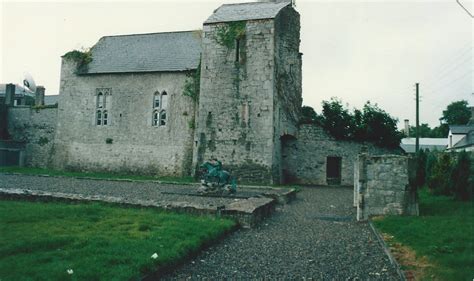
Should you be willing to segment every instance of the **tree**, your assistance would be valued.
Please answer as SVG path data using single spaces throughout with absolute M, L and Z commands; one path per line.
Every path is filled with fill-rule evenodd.
M 460 100 L 462 101 L 453 102 L 447 106 L 447 109 L 443 111 L 443 115 L 440 119 L 440 121 L 447 123 L 449 125 L 464 125 L 468 123 L 470 118 L 471 118 L 471 112 L 468 106 L 468 102 L 465 100 Z
M 311 124 L 316 122 L 318 116 L 313 108 L 309 106 L 303 106 L 301 111 L 302 115 L 300 122 L 302 124 Z
M 432 129 L 430 128 L 428 124 L 424 123 L 419 126 L 419 134 L 420 138 L 445 138 L 448 136 L 449 130 L 449 126 L 446 124 L 442 124 L 439 126 Z M 409 129 L 410 133 L 410 137 L 414 138 L 415 136 L 416 138 L 416 127 L 410 127 Z
M 400 146 L 400 141 L 402 137 L 402 133 L 397 130 L 397 119 L 392 118 L 388 113 L 381 109 L 377 105 L 373 105 L 368 101 L 364 106 L 363 111 L 362 126 L 365 127 L 365 140 L 376 144 L 380 146 L 390 147 L 394 148 Z
M 397 119 L 392 118 L 389 114 L 377 106 L 367 102 L 361 110 L 355 109 L 352 114 L 347 108 L 343 106 L 342 101 L 334 98 L 329 101 L 323 101 L 323 111 L 320 123 L 325 130 L 337 139 L 353 140 L 361 142 L 367 141 L 383 147 L 395 148 L 399 146 L 403 134 L 397 130 Z
M 446 124 L 442 124 L 437 127 L 433 128 L 431 133 L 431 137 L 436 138 L 447 138 L 449 133 L 449 126 Z
M 324 129 L 337 139 L 350 139 L 351 135 L 351 131 L 353 123 L 353 119 L 347 108 L 342 105 L 342 101 L 337 99 L 333 97 L 330 101 L 323 101 L 322 121 L 322 125 Z

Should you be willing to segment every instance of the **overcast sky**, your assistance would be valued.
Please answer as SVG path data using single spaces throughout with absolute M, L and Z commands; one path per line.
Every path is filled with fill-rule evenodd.
M 474 106 L 473 39 L 473 19 L 454 0 L 434 1 L 322 1 L 296 0 L 296 9 L 301 13 L 301 50 L 303 54 L 303 104 L 314 107 L 320 114 L 322 101 L 335 96 L 340 98 L 351 107 L 361 108 L 366 101 L 374 102 L 401 121 L 408 118 L 414 125 L 415 117 L 415 83 L 419 81 L 421 92 L 421 122 L 436 126 L 443 110 L 450 102 L 464 99 Z M 224 0 L 193 1 L 188 0 L 133 2 L 92 1 L 84 2 L 20 2 L 0 0 L 1 27 L 0 83 L 20 83 L 24 72 L 31 73 L 37 84 L 46 86 L 46 94 L 58 94 L 60 74 L 60 56 L 71 50 L 93 46 L 102 36 L 125 34 L 202 29 L 202 23 L 220 4 L 252 1 Z M 472 0 L 461 0 L 462 4 L 474 15 Z

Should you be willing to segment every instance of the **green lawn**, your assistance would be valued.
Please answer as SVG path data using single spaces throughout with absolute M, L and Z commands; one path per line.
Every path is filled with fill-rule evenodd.
M 235 223 L 229 220 L 169 213 L 143 208 L 124 208 L 96 203 L 82 203 L 36 202 L 0 200 L 0 280 L 135 280 L 164 266 L 169 266 L 180 260 L 191 252 L 195 252 L 205 243 L 222 235 L 233 228 Z M 68 275 L 67 269 L 72 269 L 73 273 Z M 154 253 L 159 256 L 155 259 L 151 258 Z
M 192 183 L 196 180 L 192 177 L 171 177 L 157 176 L 135 175 L 119 174 L 109 173 L 87 172 L 81 172 L 59 171 L 46 169 L 26 167 L 21 167 L 11 166 L 9 167 L 0 167 L 0 173 L 17 173 L 29 175 L 48 175 L 53 176 L 76 177 L 86 177 L 100 179 L 119 179 L 142 180 L 156 180 L 164 182 L 181 183 Z
M 418 257 L 426 256 L 430 262 L 434 265 L 429 271 L 425 279 L 431 279 L 433 274 L 437 280 L 473 280 L 474 276 L 474 207 L 473 202 L 458 202 L 449 197 L 431 195 L 426 189 L 419 191 L 420 203 L 420 217 L 406 217 L 394 216 L 374 221 L 374 223 L 380 231 L 394 236 L 394 240 L 413 249 Z

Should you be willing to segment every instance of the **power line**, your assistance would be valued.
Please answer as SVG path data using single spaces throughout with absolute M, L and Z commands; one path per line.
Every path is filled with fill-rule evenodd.
M 433 93 L 437 92 L 441 89 L 445 88 L 446 87 L 463 78 L 469 74 L 473 73 L 474 70 L 470 70 L 472 71 L 467 72 L 455 79 L 450 81 L 447 83 L 445 83 L 441 86 L 437 87 L 432 90 L 428 91 L 428 93 Z

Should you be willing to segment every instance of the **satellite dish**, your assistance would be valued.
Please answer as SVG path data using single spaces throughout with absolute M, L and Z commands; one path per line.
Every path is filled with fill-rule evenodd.
M 36 83 L 35 83 L 33 78 L 29 73 L 25 73 L 24 76 L 23 81 L 23 85 L 25 89 L 32 93 L 35 93 L 36 91 Z

